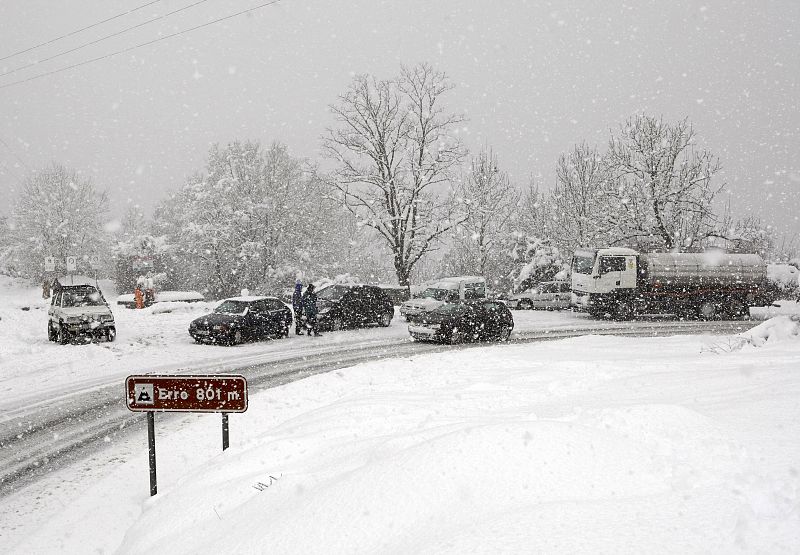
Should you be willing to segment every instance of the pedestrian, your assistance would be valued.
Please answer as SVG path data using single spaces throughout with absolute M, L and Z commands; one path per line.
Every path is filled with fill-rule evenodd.
M 135 306 L 138 310 L 144 308 L 143 294 L 141 287 L 139 283 L 137 283 L 134 292 Z
M 317 295 L 313 284 L 309 284 L 305 292 L 302 297 L 302 304 L 303 310 L 306 320 L 306 327 L 308 330 L 308 335 L 319 336 L 321 335 L 318 330 L 317 313 Z
M 302 283 L 299 279 L 296 280 L 294 292 L 292 298 L 292 305 L 294 314 L 295 326 L 295 331 L 296 335 L 303 335 L 302 329 L 304 316 L 303 312 L 302 287 Z
M 144 284 L 145 288 L 144 293 L 144 306 L 152 306 L 155 302 L 155 293 L 154 282 L 152 277 L 147 277 Z

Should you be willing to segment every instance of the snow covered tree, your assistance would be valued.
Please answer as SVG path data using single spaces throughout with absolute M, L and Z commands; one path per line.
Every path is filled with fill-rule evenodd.
M 520 190 L 511 183 L 507 174 L 498 167 L 497 159 L 490 149 L 484 148 L 472 161 L 469 173 L 463 176 L 456 186 L 456 195 L 464 207 L 465 219 L 454 231 L 453 238 L 454 244 L 448 256 L 454 262 L 453 273 L 462 274 L 474 274 L 486 277 L 490 284 L 494 284 L 502 277 L 504 256 L 501 246 L 503 240 L 513 228 L 521 197 Z
M 568 278 L 568 261 L 564 260 L 559 249 L 551 244 L 548 240 L 519 233 L 512 233 L 507 238 L 507 253 L 514 264 L 514 271 L 509 276 L 513 283 L 513 290 L 524 290 L 542 281 L 548 281 L 558 278 Z
M 659 118 L 638 114 L 620 127 L 619 134 L 611 139 L 607 156 L 614 186 L 610 190 L 610 202 L 606 207 L 610 225 L 616 229 L 616 243 L 641 242 L 652 242 L 666 250 L 689 249 L 707 237 L 716 233 L 717 221 L 712 205 L 716 195 L 724 186 L 714 186 L 711 181 L 720 168 L 717 159 L 707 151 L 694 149 L 695 132 L 686 119 L 670 125 Z
M 223 149 L 216 145 L 210 151 L 206 174 L 199 174 L 189 179 L 177 194 L 158 209 L 157 234 L 166 234 L 175 263 L 191 269 L 190 283 L 216 296 L 236 295 L 243 288 L 272 292 L 292 281 L 299 268 L 313 265 L 314 251 L 324 247 L 325 231 L 334 224 L 326 225 L 325 205 L 321 200 L 319 183 L 302 166 L 302 161 L 291 156 L 285 146 L 276 143 L 264 151 L 257 142 L 233 142 Z
M 44 276 L 44 257 L 51 256 L 55 258 L 57 273 L 66 273 L 66 256 L 77 257 L 78 272 L 89 273 L 89 256 L 100 253 L 105 244 L 104 217 L 108 210 L 108 200 L 105 192 L 97 191 L 91 181 L 60 165 L 54 166 L 34 173 L 25 180 L 9 221 L 10 232 L 6 252 L 6 264 L 15 268 L 21 275 L 38 280 Z
M 608 201 L 608 170 L 602 156 L 597 150 L 583 143 L 575 146 L 573 150 L 560 156 L 556 168 L 556 183 L 550 194 L 549 201 L 551 225 L 558 230 L 557 242 L 563 249 L 571 250 L 577 247 L 593 246 L 608 241 Z
M 328 130 L 321 140 L 324 154 L 336 164 L 336 168 L 326 179 L 336 198 L 362 223 L 376 230 L 390 248 L 399 285 L 407 285 L 414 266 L 424 255 L 434 249 L 444 234 L 461 221 L 450 195 L 452 172 L 466 155 L 454 133 L 456 126 L 464 119 L 460 116 L 446 113 L 441 106 L 442 97 L 453 88 L 444 74 L 424 64 L 411 68 L 403 67 L 399 77 L 389 80 L 379 80 L 367 75 L 359 75 L 331 109 L 339 126 Z

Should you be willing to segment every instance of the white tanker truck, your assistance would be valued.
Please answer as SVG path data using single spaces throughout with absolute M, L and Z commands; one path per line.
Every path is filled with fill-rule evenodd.
M 729 318 L 740 319 L 749 316 L 749 306 L 769 306 L 773 301 L 768 285 L 766 265 L 758 254 L 691 253 L 642 253 L 626 248 L 579 249 L 573 256 L 571 272 L 573 306 L 596 317 L 610 316 L 624 321 L 642 313 L 668 313 L 683 317 L 697 317 L 703 319 Z

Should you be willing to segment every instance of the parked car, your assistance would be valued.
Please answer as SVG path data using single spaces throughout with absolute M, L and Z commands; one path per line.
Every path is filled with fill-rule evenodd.
M 378 287 L 385 292 L 394 305 L 398 306 L 410 299 L 410 294 L 409 287 L 394 285 L 379 284 Z
M 445 278 L 430 284 L 422 293 L 421 297 L 408 300 L 401 305 L 400 313 L 409 322 L 419 321 L 423 315 L 446 303 L 485 298 L 486 294 L 486 285 L 484 277 L 474 276 L 462 276 Z
M 47 331 L 49 340 L 64 344 L 74 339 L 90 339 L 103 338 L 111 342 L 117 337 L 114 317 L 95 280 L 82 276 L 71 276 L 56 279 L 53 284 L 53 294 L 48 312 L 48 322 Z
M 337 330 L 364 326 L 370 324 L 377 324 L 383 327 L 388 327 L 394 315 L 394 307 L 392 302 L 383 290 L 376 286 L 368 285 L 344 285 L 338 284 L 327 287 L 318 293 L 318 320 L 319 328 L 323 330 Z
M 516 309 L 546 309 L 550 310 L 559 309 L 565 309 L 570 307 L 571 299 L 571 286 L 569 282 L 565 281 L 551 281 L 549 282 L 541 282 L 537 286 L 517 294 L 511 296 L 507 302 L 508 307 Z
M 424 315 L 419 323 L 409 325 L 409 332 L 413 339 L 419 341 L 434 341 L 455 344 L 455 343 L 485 340 L 507 341 L 514 326 L 513 316 L 507 307 L 500 301 L 480 300 L 445 304 Z
M 292 318 L 292 310 L 280 300 L 274 297 L 256 296 L 243 296 L 224 299 L 211 313 L 193 320 L 189 327 L 189 334 L 199 343 L 219 343 L 233 345 L 249 340 L 265 338 L 276 338 L 288 336 Z

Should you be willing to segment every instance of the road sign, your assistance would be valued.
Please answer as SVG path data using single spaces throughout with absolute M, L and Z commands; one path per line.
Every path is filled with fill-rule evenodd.
M 100 265 L 100 259 L 99 255 L 91 255 L 89 258 L 90 267 L 94 270 L 98 270 Z
M 55 258 L 53 257 L 45 257 L 45 271 L 48 272 L 54 272 L 55 270 Z
M 246 412 L 248 403 L 246 378 L 239 375 L 134 375 L 126 378 L 126 399 L 128 410 L 135 411 L 184 412 Z
M 72 256 L 68 256 L 67 258 L 66 256 L 66 268 L 67 272 L 72 272 L 76 271 L 77 268 L 76 257 Z

